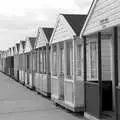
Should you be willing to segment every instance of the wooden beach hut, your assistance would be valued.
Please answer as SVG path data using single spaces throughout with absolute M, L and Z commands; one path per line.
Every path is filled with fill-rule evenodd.
M 23 85 L 24 83 L 24 75 L 25 63 L 23 62 L 25 62 L 24 58 L 25 60 L 24 55 L 24 51 L 25 45 L 25 41 L 20 41 L 20 45 L 19 54 L 19 75 L 20 81 Z
M 38 30 L 35 46 L 34 57 L 33 61 L 34 63 L 33 68 L 34 74 L 34 78 L 36 91 L 41 93 L 42 94 L 46 96 L 50 96 L 51 92 L 51 83 L 50 74 L 51 76 L 50 71 L 50 48 L 49 44 L 50 38 L 52 34 L 53 30 L 53 28 L 51 28 L 39 27 Z
M 30 88 L 34 88 L 33 73 L 33 57 L 34 47 L 36 39 L 35 37 L 27 37 L 26 40 L 25 48 L 24 52 L 25 60 L 25 85 Z
M 3 72 L 3 55 L 4 51 L 2 51 L 1 54 L 1 67 L 0 71 Z
M 8 73 L 7 60 L 8 52 L 8 48 L 5 52 L 4 57 L 4 73 L 7 74 Z
M 3 51 L 0 51 L 0 71 L 2 71 L 2 55 Z
M 120 73 L 119 75 L 120 69 L 120 16 L 119 18 L 120 11 L 120 1 L 118 0 L 94 0 L 88 14 L 86 21 L 82 30 L 81 35 L 84 39 L 84 79 L 85 87 L 84 85 L 85 91 L 85 117 L 86 117 L 91 120 L 99 120 L 103 119 L 108 120 L 120 120 L 120 86 L 119 88 L 120 79 L 119 81 Z
M 4 55 L 4 51 L 1 51 L 1 64 L 0 71 L 3 72 L 3 61 Z
M 7 51 L 4 51 L 3 54 L 2 60 L 3 64 L 3 68 L 2 72 L 5 73 L 6 65 L 6 61 Z
M 14 76 L 17 81 L 19 81 L 19 48 L 20 44 L 18 43 L 16 43 L 14 50 Z
M 14 47 L 11 47 L 10 50 L 10 57 L 9 55 L 10 63 L 10 76 L 14 78 Z
M 13 46 L 12 49 L 13 60 L 14 62 L 15 50 L 15 46 Z M 14 63 L 13 66 L 13 76 L 15 79 L 14 70 Z
M 84 92 L 83 73 L 83 52 L 82 41 L 83 40 L 79 39 L 79 34 L 81 30 L 83 25 L 86 18 L 86 15 L 70 14 L 60 14 L 58 17 L 57 22 L 55 27 L 50 41 L 51 47 L 51 93 L 51 97 L 54 102 L 59 104 L 64 107 L 74 112 L 77 112 L 84 109 Z M 80 21 L 80 25 L 79 27 L 79 23 Z
M 7 51 L 6 64 L 7 62 L 6 66 L 7 64 L 6 68 L 7 72 L 6 70 L 7 75 L 11 76 L 10 75 L 11 71 L 10 64 L 11 66 L 10 62 L 11 58 L 10 60 L 11 56 L 11 49 L 10 47 Z

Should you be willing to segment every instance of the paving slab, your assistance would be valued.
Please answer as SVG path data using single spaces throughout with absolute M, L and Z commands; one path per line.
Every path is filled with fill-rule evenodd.
M 11 78 L 2 73 L 0 73 L 0 120 L 84 120 L 83 116 L 77 114 L 77 115 L 71 113 L 59 107 L 57 107 L 49 100 L 45 98 L 33 91 L 31 91 L 24 86 L 17 82 Z

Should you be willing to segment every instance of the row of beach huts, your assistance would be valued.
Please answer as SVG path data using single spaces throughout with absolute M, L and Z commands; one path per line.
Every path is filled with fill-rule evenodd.
M 120 120 L 120 0 L 94 0 L 87 15 L 77 14 L 60 14 L 57 19 L 56 24 L 54 28 L 44 27 L 38 27 L 37 33 L 35 37 L 28 37 L 23 41 L 21 41 L 14 46 L 5 51 L 2 51 L 0 55 L 0 71 L 10 76 L 22 84 L 29 88 L 34 90 L 39 93 L 49 98 L 56 104 L 60 105 L 69 110 L 75 112 L 84 112 L 84 117 L 89 120 Z

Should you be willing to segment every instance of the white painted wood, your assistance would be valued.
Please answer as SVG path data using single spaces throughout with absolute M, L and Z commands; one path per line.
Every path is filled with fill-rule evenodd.
M 19 54 L 22 54 L 24 51 L 21 41 L 20 43 Z
M 73 88 L 74 93 L 77 93 L 76 92 L 76 38 L 74 37 L 73 41 L 72 39 L 73 49 L 73 68 L 72 66 L 73 70 L 73 79 L 74 83 Z M 75 94 L 74 94 L 73 98 L 74 100 L 74 105 L 75 103 Z
M 57 42 L 64 41 L 68 39 L 70 39 L 74 37 L 72 36 L 76 34 L 75 33 L 69 24 L 66 20 L 63 15 L 60 15 L 58 21 L 57 20 L 57 25 L 53 32 L 53 34 L 50 41 L 51 41 L 52 44 Z
M 59 77 L 59 44 L 58 43 L 56 44 L 57 50 L 57 77 Z
M 86 35 L 91 34 L 95 32 L 100 31 L 107 28 L 115 26 L 120 24 L 120 1 L 118 0 L 98 0 L 97 2 L 96 0 L 91 8 L 85 24 L 82 31 L 81 35 Z
M 46 93 L 48 92 L 48 88 L 47 83 L 48 82 L 47 79 L 47 74 L 43 74 L 43 78 L 42 87 L 42 91 Z
M 45 46 L 48 42 L 47 38 L 42 28 L 39 28 L 38 33 L 38 37 L 35 44 L 35 48 L 37 48 Z
M 64 78 L 68 77 L 67 76 L 66 70 L 67 72 L 66 63 L 66 41 L 64 41 Z
M 119 79 L 118 83 L 119 87 L 120 85 L 120 52 L 118 52 L 118 78 L 119 76 L 118 81 Z M 120 51 L 120 27 L 118 27 L 118 51 Z
M 82 80 L 78 80 L 76 81 L 75 94 L 75 106 L 78 107 L 84 107 L 84 81 Z
M 31 51 L 32 49 L 32 47 L 30 43 L 29 38 L 27 38 L 26 41 L 25 47 L 25 51 L 23 52 L 27 53 Z
M 75 100 L 74 102 L 75 98 L 74 100 L 75 95 L 74 88 L 74 83 L 71 81 L 65 81 L 64 84 L 64 89 L 65 101 L 64 99 L 65 103 L 66 104 L 70 106 L 74 106 Z
M 15 54 L 16 56 L 19 52 L 17 49 L 17 45 L 15 45 Z

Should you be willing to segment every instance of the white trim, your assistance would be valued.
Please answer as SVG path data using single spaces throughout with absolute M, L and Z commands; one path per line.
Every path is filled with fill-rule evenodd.
M 67 106 L 75 107 L 75 104 L 69 101 L 66 101 L 65 99 L 65 104 L 69 105 Z
M 19 54 L 25 53 L 24 52 L 24 48 L 23 50 L 22 42 L 20 42 Z
M 50 40 L 50 44 L 57 43 L 53 41 L 55 34 L 56 31 L 58 26 L 60 20 L 63 24 L 64 24 L 65 28 L 69 31 L 71 36 L 67 36 L 70 37 L 69 40 L 70 38 L 73 39 L 73 36 L 76 35 L 76 34 L 68 22 L 64 16 L 65 15 L 60 14 L 58 17 L 55 28 L 54 27 L 53 33 Z M 66 39 L 62 41 L 64 41 L 68 39 L 64 38 Z M 59 41 L 58 40 L 58 42 L 59 42 Z
M 75 36 L 76 34 L 66 19 L 62 14 L 61 18 L 65 24 L 68 30 L 71 32 L 72 36 Z
M 92 4 L 87 17 L 82 29 L 80 33 L 80 37 L 81 39 L 84 34 L 84 32 L 88 23 L 93 11 L 98 0 L 94 0 Z
M 73 79 L 65 78 L 64 77 L 64 82 L 69 82 L 74 83 L 74 80 Z
M 17 45 L 15 45 L 15 55 L 19 54 L 18 53 L 17 49 Z
M 59 15 L 56 21 L 56 23 L 52 34 L 50 40 L 50 44 L 52 44 L 53 37 L 56 31 L 57 26 L 59 22 L 59 16 L 61 15 Z
M 44 32 L 43 28 L 39 27 L 38 29 L 39 33 L 39 36 L 41 33 L 44 38 L 44 43 L 38 47 L 37 46 L 38 42 L 41 41 L 41 38 L 38 36 L 37 40 L 36 40 L 34 48 L 36 49 L 44 46 L 48 43 L 48 41 L 47 37 Z
M 29 40 L 29 36 L 27 39 L 26 37 L 26 41 L 24 53 L 28 53 L 28 52 L 32 51 L 32 47 Z M 27 51 L 27 46 L 29 46 L 29 51 Z

